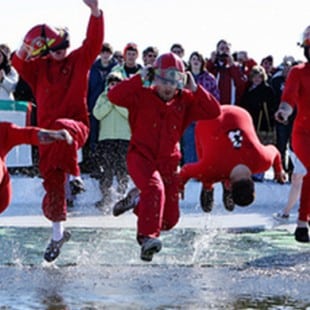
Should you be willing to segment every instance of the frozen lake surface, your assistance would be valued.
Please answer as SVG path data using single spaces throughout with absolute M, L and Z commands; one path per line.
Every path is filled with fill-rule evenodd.
M 181 219 L 176 228 L 161 235 L 163 250 L 156 255 L 151 263 L 142 262 L 139 258 L 139 247 L 135 240 L 135 216 L 129 213 L 117 218 L 111 217 L 109 208 L 104 211 L 94 208 L 94 202 L 101 197 L 95 180 L 85 177 L 87 191 L 78 197 L 75 206 L 70 212 L 66 226 L 72 233 L 72 238 L 63 248 L 61 255 L 55 264 L 44 263 L 42 256 L 50 237 L 50 223 L 43 218 L 39 203 L 43 194 L 40 179 L 29 179 L 21 177 L 13 177 L 14 199 L 9 209 L 0 216 L 0 309 L 47 309 L 51 310 L 72 309 L 310 309 L 310 289 L 308 284 L 310 279 L 310 245 L 295 242 L 293 236 L 297 209 L 293 211 L 292 221 L 285 225 L 275 225 L 271 215 L 282 208 L 286 200 L 289 185 L 279 185 L 272 182 L 256 183 L 256 202 L 248 208 L 238 208 L 232 213 L 225 211 L 221 203 L 221 186 L 216 186 L 215 194 L 216 206 L 211 214 L 203 214 L 198 205 L 200 185 L 192 180 L 186 187 L 185 200 L 181 202 Z M 24 192 L 16 191 L 22 187 Z

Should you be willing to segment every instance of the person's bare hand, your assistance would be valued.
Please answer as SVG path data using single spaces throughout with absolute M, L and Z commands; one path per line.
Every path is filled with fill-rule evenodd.
M 100 14 L 99 5 L 99 1 L 97 0 L 83 0 L 83 1 L 91 10 L 92 15 L 96 16 L 96 17 L 100 16 L 101 12 Z
M 283 184 L 287 181 L 285 180 L 287 180 L 285 171 L 282 170 L 280 173 L 276 173 L 275 175 L 275 179 L 278 183 Z
M 288 121 L 288 117 L 292 114 L 293 110 L 293 108 L 286 102 L 281 102 L 277 111 L 275 112 L 274 116 L 277 121 L 281 123 L 286 124 Z
M 289 114 L 288 112 L 283 110 L 284 109 L 280 109 L 276 111 L 274 115 L 275 119 L 280 123 L 285 124 L 287 124 L 288 120 Z
M 198 87 L 192 74 L 190 71 L 187 71 L 186 74 L 186 81 L 185 88 L 188 89 L 193 92 L 197 92 L 196 91 Z
M 58 130 L 49 130 L 41 129 L 38 135 L 40 143 L 43 144 L 47 144 L 60 140 L 62 140 L 68 143 L 68 144 L 72 144 L 73 143 L 73 139 L 69 132 L 68 131 L 64 129 Z

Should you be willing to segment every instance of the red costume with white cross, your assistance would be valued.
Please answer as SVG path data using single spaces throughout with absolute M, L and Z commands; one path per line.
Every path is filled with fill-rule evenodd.
M 180 174 L 181 182 L 183 185 L 191 178 L 197 179 L 203 183 L 203 187 L 210 190 L 215 182 L 229 181 L 231 171 L 237 164 L 243 164 L 247 166 L 253 174 L 265 171 L 273 166 L 276 174 L 280 174 L 283 169 L 281 162 L 281 157 L 279 152 L 274 145 L 265 146 L 261 144 L 256 134 L 251 117 L 247 111 L 240 107 L 228 105 L 222 105 L 220 116 L 215 119 L 201 121 L 197 122 L 195 133 L 196 145 L 198 157 L 198 162 L 184 165 L 181 170 Z

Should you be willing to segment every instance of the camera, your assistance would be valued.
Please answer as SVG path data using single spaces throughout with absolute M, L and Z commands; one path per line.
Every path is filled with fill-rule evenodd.
M 224 61 L 230 56 L 228 54 L 224 53 L 217 53 L 216 58 L 216 60 L 220 61 Z

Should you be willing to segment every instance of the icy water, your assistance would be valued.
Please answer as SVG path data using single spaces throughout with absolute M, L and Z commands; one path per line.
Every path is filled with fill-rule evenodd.
M 42 254 L 47 244 L 50 232 L 48 228 L 20 228 L 1 227 L 0 232 L 0 310 L 46 309 L 50 310 L 75 309 L 252 309 L 310 309 L 310 246 L 294 242 L 291 232 L 284 230 L 265 231 L 254 233 L 233 233 L 217 229 L 213 230 L 181 228 L 162 234 L 163 250 L 156 255 L 151 263 L 142 262 L 139 258 L 139 248 L 135 240 L 135 230 L 130 228 L 71 228 L 72 238 L 65 246 L 56 264 L 43 263 Z

